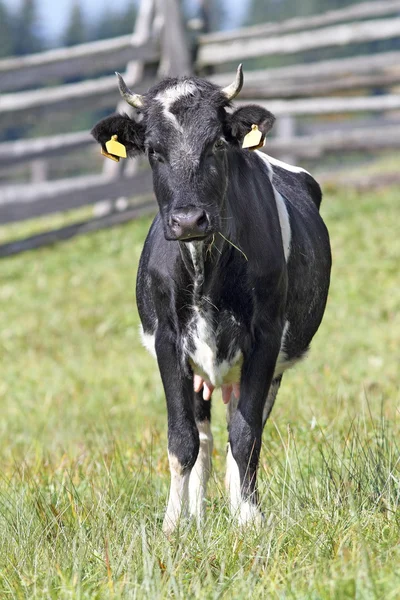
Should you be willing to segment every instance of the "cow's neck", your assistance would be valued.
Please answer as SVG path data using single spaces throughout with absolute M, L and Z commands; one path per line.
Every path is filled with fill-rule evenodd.
M 192 242 L 181 244 L 181 254 L 183 261 L 183 267 L 189 276 L 191 289 L 193 290 L 193 300 L 195 304 L 199 306 L 203 303 L 204 297 L 214 296 L 219 287 L 220 279 L 220 273 L 227 249 L 225 239 L 216 234 L 209 240 Z

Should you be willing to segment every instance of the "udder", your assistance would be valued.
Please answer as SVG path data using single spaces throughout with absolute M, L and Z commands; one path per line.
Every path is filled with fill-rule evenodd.
M 203 389 L 203 399 L 207 401 L 211 399 L 215 386 L 211 382 L 206 380 L 200 375 L 194 373 L 193 383 L 195 392 L 199 392 Z M 234 383 L 222 384 L 221 388 L 222 394 L 222 399 L 224 404 L 228 404 L 230 400 L 232 393 L 238 401 L 240 394 L 240 382 Z

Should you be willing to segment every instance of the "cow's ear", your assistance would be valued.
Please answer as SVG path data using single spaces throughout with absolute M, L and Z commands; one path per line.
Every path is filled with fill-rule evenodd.
M 144 152 L 145 126 L 143 121 L 137 122 L 127 115 L 114 114 L 99 121 L 92 129 L 91 134 L 102 147 L 105 152 L 106 150 L 105 143 L 110 140 L 113 135 L 117 135 L 118 141 L 126 147 L 127 155 L 131 157 Z
M 253 124 L 257 125 L 262 134 L 263 139 L 272 128 L 275 120 L 274 115 L 270 112 L 262 107 L 257 105 L 246 105 L 233 112 L 229 117 L 231 133 L 232 137 L 236 139 L 241 146 L 244 138 L 251 130 Z

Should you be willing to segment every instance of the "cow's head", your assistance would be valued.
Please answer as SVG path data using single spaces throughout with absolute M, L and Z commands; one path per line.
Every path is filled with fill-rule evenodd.
M 273 126 L 274 118 L 270 112 L 256 105 L 244 106 L 234 111 L 230 110 L 231 102 L 239 93 L 243 84 L 242 68 L 240 64 L 234 82 L 224 89 L 197 77 L 164 80 L 150 89 L 145 96 L 134 95 L 127 87 L 122 77 L 118 74 L 120 92 L 123 97 L 134 109 L 132 116 L 115 114 L 100 121 L 92 130 L 92 134 L 105 150 L 105 143 L 116 133 L 119 142 L 125 145 L 129 157 L 146 152 L 153 172 L 154 189 L 162 216 L 165 236 L 169 240 L 189 241 L 204 238 L 219 231 L 221 213 L 227 188 L 227 153 L 234 148 L 240 150 L 244 136 L 250 131 L 252 124 L 257 124 L 264 137 Z

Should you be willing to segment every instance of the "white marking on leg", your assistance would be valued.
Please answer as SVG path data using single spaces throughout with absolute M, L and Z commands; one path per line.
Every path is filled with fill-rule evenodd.
M 229 492 L 231 514 L 236 518 L 240 526 L 251 524 L 259 526 L 263 520 L 263 515 L 257 506 L 249 500 L 242 499 L 240 476 L 238 465 L 231 451 L 230 444 L 228 444 L 226 478 L 226 486 Z
M 155 335 L 144 332 L 142 325 L 139 325 L 139 330 L 143 346 L 150 352 L 150 354 L 156 358 L 155 341 Z
M 190 474 L 189 485 L 189 510 L 191 515 L 196 518 L 198 524 L 204 516 L 205 504 L 207 485 L 211 471 L 211 460 L 213 445 L 213 438 L 209 421 L 205 421 L 197 424 L 199 432 L 200 443 L 199 452 L 196 462 Z
M 188 502 L 188 493 L 190 472 L 182 473 L 182 466 L 176 456 L 168 453 L 171 477 L 170 492 L 166 512 L 163 523 L 163 532 L 169 534 L 174 531 L 179 521 L 180 517 L 185 515 Z
M 226 477 L 225 482 L 227 491 L 229 492 L 230 504 L 230 509 L 232 514 L 236 514 L 238 510 L 241 500 L 241 492 L 240 475 L 238 466 L 232 454 L 230 443 L 228 443 L 227 457 L 226 462 Z

